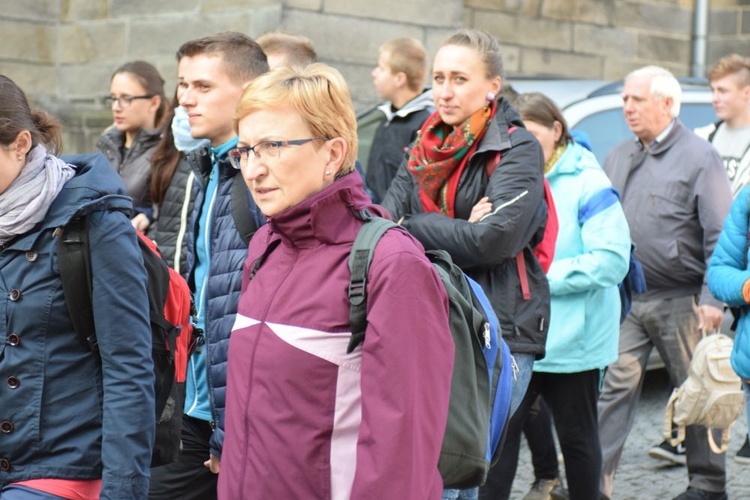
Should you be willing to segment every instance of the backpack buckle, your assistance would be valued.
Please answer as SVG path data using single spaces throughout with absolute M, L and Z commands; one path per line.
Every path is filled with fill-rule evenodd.
M 366 278 L 361 280 L 352 280 L 349 285 L 348 290 L 348 295 L 350 303 L 354 305 L 360 305 L 364 302 L 365 298 L 366 282 Z

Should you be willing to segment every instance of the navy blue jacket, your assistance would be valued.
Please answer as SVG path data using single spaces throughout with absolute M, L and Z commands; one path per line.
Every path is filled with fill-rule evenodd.
M 77 175 L 65 184 L 41 224 L 0 249 L 0 289 L 2 341 L 0 345 L 0 421 L 4 421 L 0 439 L 0 487 L 20 480 L 47 478 L 76 479 L 103 479 L 101 499 L 130 499 L 147 497 L 155 418 L 151 342 L 145 272 L 136 235 L 127 215 L 133 207 L 121 179 L 101 154 L 65 158 L 77 166 Z M 101 360 L 79 342 L 69 316 L 58 270 L 55 231 L 79 214 L 88 214 L 93 286 L 93 307 Z
M 229 339 L 236 315 L 242 280 L 242 268 L 248 249 L 237 230 L 231 210 L 231 187 L 233 182 L 244 182 L 238 170 L 234 169 L 225 157 L 219 160 L 219 186 L 213 202 L 210 226 L 210 247 L 211 255 L 206 297 L 206 330 L 204 334 L 212 414 L 216 429 L 211 438 L 211 453 L 220 458 L 223 440 L 223 421 L 224 417 Z M 205 191 L 212 166 L 211 157 L 207 148 L 203 147 L 190 153 L 188 159 L 196 174 L 194 186 L 194 208 L 188 235 L 187 268 L 191 289 L 195 290 L 193 275 L 195 264 L 195 245 L 200 212 L 205 198 Z M 258 226 L 266 222 L 247 192 L 248 208 Z

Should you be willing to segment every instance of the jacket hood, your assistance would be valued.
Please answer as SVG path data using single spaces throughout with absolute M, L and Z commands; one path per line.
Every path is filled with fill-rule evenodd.
M 46 216 L 38 230 L 31 231 L 20 237 L 12 243 L 12 247 L 22 249 L 30 249 L 41 234 L 40 230 L 64 226 L 73 218 L 100 210 L 118 210 L 130 215 L 132 211 L 132 199 L 127 195 L 125 186 L 120 177 L 112 168 L 104 156 L 98 152 L 93 154 L 61 156 L 61 159 L 77 170 L 75 176 L 68 181 L 50 206 Z
M 119 210 L 129 213 L 132 209 L 132 200 L 127 194 L 125 186 L 120 177 L 111 167 L 105 157 L 99 153 L 80 155 L 68 155 L 60 158 L 76 169 L 76 175 L 68 181 L 51 206 L 47 218 L 50 225 L 64 225 L 72 216 L 84 215 L 96 210 L 109 209 Z
M 434 106 L 432 90 L 431 89 L 427 89 L 408 102 L 401 108 L 394 112 L 390 101 L 385 102 L 378 107 L 379 110 L 384 113 L 387 121 L 391 121 L 395 117 L 405 117 L 412 113 L 428 109 L 434 112 Z
M 282 240 L 294 246 L 300 247 L 309 246 L 318 241 L 328 244 L 338 244 L 352 241 L 357 232 L 355 226 L 362 223 L 357 214 L 365 209 L 372 215 L 389 218 L 388 212 L 382 207 L 374 204 L 365 191 L 361 176 L 355 171 L 335 181 L 330 185 L 295 205 L 268 219 L 269 237 L 280 236 Z M 350 210 L 341 210 L 342 205 Z

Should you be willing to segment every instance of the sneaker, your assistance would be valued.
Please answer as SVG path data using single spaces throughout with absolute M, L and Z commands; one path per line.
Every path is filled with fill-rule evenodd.
M 710 492 L 690 487 L 685 492 L 672 499 L 675 500 L 728 500 L 728 495 L 724 492 Z
M 569 491 L 561 485 L 558 485 L 553 488 L 550 494 L 552 500 L 569 500 L 570 498 Z M 609 497 L 603 493 L 600 493 L 600 500 L 610 500 L 610 497 Z
M 657 446 L 650 449 L 648 453 L 650 457 L 661 460 L 664 460 L 670 462 L 675 465 L 686 465 L 685 448 L 683 443 L 678 444 L 677 446 L 673 446 L 666 441 L 664 441 Z
M 550 500 L 551 491 L 557 486 L 561 486 L 561 482 L 559 478 L 555 478 L 553 479 L 536 479 L 532 485 L 530 490 L 522 500 Z
M 741 464 L 750 464 L 750 440 L 747 436 L 742 447 L 737 453 L 735 457 L 735 461 Z
M 569 500 L 570 498 L 568 490 L 561 485 L 558 485 L 551 489 L 550 495 L 553 500 Z

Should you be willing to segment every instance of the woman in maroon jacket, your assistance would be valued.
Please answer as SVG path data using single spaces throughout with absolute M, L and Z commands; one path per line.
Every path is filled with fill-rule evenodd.
M 350 276 L 347 262 L 355 236 L 363 223 L 354 213 L 366 208 L 377 215 L 385 212 L 372 204 L 354 167 L 356 156 L 356 119 L 346 84 L 338 71 L 318 63 L 303 70 L 282 68 L 257 78 L 246 88 L 238 107 L 234 126 L 239 136 L 238 147 L 228 153 L 235 168 L 240 168 L 255 201 L 269 221 L 252 239 L 243 276 L 243 288 L 229 349 L 225 441 L 219 479 L 219 498 L 244 499 L 293 498 L 328 499 L 367 498 L 441 498 L 442 483 L 437 464 L 446 422 L 453 355 L 446 292 L 418 242 L 403 231 L 391 230 L 378 243 L 369 272 L 366 341 L 347 355 L 351 334 L 347 293 Z M 264 263 L 253 272 L 261 255 Z

